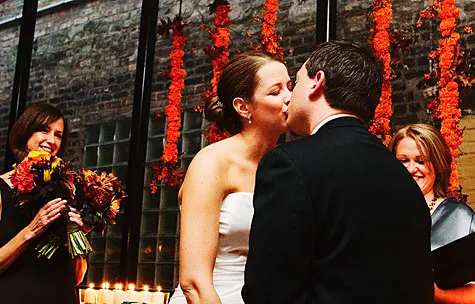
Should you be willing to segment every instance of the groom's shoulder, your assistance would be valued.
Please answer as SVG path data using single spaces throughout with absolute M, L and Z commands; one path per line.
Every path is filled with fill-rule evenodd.
M 312 136 L 296 139 L 290 142 L 283 143 L 277 146 L 273 149 L 274 153 L 281 153 L 291 158 L 300 158 L 304 154 L 311 153 L 313 154 L 321 152 L 325 145 L 316 145 L 315 140 L 316 139 Z

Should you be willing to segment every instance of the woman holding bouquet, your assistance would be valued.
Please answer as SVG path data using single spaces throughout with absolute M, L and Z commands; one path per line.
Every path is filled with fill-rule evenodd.
M 475 212 L 467 205 L 459 202 L 453 198 L 447 198 L 452 159 L 449 148 L 441 133 L 431 125 L 425 124 L 410 124 L 397 131 L 389 144 L 389 148 L 407 169 L 419 186 L 425 197 L 432 218 L 431 239 L 431 251 L 470 234 L 475 232 Z M 455 288 L 441 290 L 434 282 L 434 303 L 475 303 L 475 284 L 474 282 Z
M 84 276 L 87 266 L 85 259 L 81 258 L 70 259 L 65 246 L 61 246 L 51 261 L 43 257 L 39 258 L 35 247 L 38 241 L 38 237 L 43 236 L 50 226 L 59 219 L 62 211 L 66 208 L 67 201 L 61 198 L 57 198 L 48 202 L 34 215 L 27 213 L 24 209 L 17 207 L 13 199 L 12 183 L 10 179 L 13 170 L 0 176 L 0 293 L 2 303 L 62 303 L 66 304 L 78 302 L 75 286 L 81 282 Z M 57 109 L 47 104 L 35 104 L 26 109 L 11 129 L 9 144 L 17 160 L 21 162 L 30 151 L 45 151 L 52 155 L 61 157 L 66 149 L 68 134 L 67 122 Z M 79 214 L 76 210 L 72 209 L 68 214 L 71 221 L 84 228 L 84 225 Z

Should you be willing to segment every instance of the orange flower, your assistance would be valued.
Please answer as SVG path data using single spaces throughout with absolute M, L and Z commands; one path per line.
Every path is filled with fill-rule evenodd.
M 161 160 L 159 165 L 152 166 L 154 177 L 150 187 L 151 193 L 155 193 L 157 190 L 156 182 L 163 180 L 168 185 L 177 185 L 181 179 L 182 172 L 178 164 L 178 150 L 177 146 L 180 135 L 181 117 L 182 106 L 181 108 L 182 91 L 184 87 L 184 80 L 186 76 L 186 72 L 183 67 L 184 48 L 188 40 L 184 37 L 184 24 L 180 18 L 176 18 L 175 24 L 172 28 L 173 34 L 172 50 L 169 56 L 171 60 L 171 69 L 169 75 L 171 79 L 168 95 L 168 103 L 165 109 L 165 114 L 167 118 L 166 137 L 166 142 Z
M 211 82 L 212 87 L 211 92 L 205 92 L 202 97 L 205 100 L 217 95 L 217 89 L 218 83 L 224 68 L 228 62 L 229 53 L 228 46 L 230 42 L 229 27 L 229 14 L 231 10 L 229 3 L 225 2 L 219 2 L 217 5 L 216 14 L 214 22 L 215 28 L 209 31 L 213 41 L 213 45 L 209 48 L 207 53 L 212 57 L 213 75 Z M 227 132 L 220 130 L 214 125 L 209 125 L 207 130 L 204 132 L 209 143 L 211 144 L 227 137 Z M 209 134 L 219 134 L 216 136 L 212 136 Z
M 441 132 L 445 139 L 452 155 L 451 172 L 449 183 L 449 191 L 457 191 L 459 188 L 459 178 L 456 163 L 456 158 L 460 152 L 458 148 L 462 141 L 462 131 L 459 127 L 461 112 L 459 106 L 459 90 L 458 85 L 455 81 L 456 75 L 457 59 L 460 52 L 459 40 L 461 35 L 455 32 L 456 22 L 460 14 L 460 9 L 455 6 L 455 0 L 442 0 L 438 10 L 438 14 L 440 21 L 439 29 L 443 37 L 439 41 L 438 53 L 439 57 L 439 85 L 441 88 L 439 92 L 439 104 L 436 112 L 441 121 Z
M 277 12 L 279 8 L 278 3 L 280 2 L 277 0 L 266 0 L 264 5 L 265 11 L 262 23 L 261 36 L 261 44 L 263 48 L 266 52 L 270 53 L 282 59 L 284 55 L 283 48 L 277 42 L 282 39 L 275 32 L 275 26 L 277 19 Z
M 473 30 L 471 26 L 465 26 L 464 29 L 465 34 L 466 33 L 471 33 L 469 34 L 473 33 Z
M 390 41 L 388 30 L 392 17 L 392 5 L 390 0 L 373 1 L 373 11 L 374 27 L 371 32 L 372 36 L 370 42 L 376 56 L 382 60 L 384 68 L 383 80 L 384 79 L 380 100 L 375 112 L 374 118 L 369 129 L 371 133 L 382 139 L 383 143 L 387 145 L 390 140 L 390 119 L 392 115 L 392 103 L 391 101 L 392 87 L 390 82 L 391 78 L 391 58 L 389 53 Z

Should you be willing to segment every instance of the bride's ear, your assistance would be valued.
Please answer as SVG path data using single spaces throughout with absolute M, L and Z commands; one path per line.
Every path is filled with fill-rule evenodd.
M 313 79 L 314 83 L 313 83 L 309 93 L 309 98 L 312 99 L 313 99 L 319 96 L 323 91 L 324 86 L 326 77 L 324 72 L 320 70 L 321 71 L 318 71 Z
M 249 107 L 248 103 L 242 98 L 241 97 L 238 97 L 234 98 L 232 103 L 234 108 L 238 114 L 240 116 L 244 118 L 248 117 L 249 113 L 250 115 Z

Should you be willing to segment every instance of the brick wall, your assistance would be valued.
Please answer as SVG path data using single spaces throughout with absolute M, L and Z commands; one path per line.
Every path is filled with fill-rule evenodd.
M 99 1 L 76 1 L 77 5 L 62 5 L 62 9 L 38 18 L 35 37 L 29 90 L 28 103 L 49 102 L 62 110 L 71 123 L 72 135 L 67 157 L 78 167 L 82 164 L 85 128 L 89 124 L 131 116 L 136 57 L 141 5 L 141 0 L 103 0 Z M 393 1 L 393 27 L 404 31 L 414 38 L 412 51 L 404 55 L 405 68 L 395 67 L 397 78 L 393 80 L 393 129 L 410 122 L 427 122 L 426 105 L 427 99 L 417 86 L 428 69 L 427 52 L 437 45 L 437 26 L 426 21 L 421 29 L 417 30 L 414 25 L 418 17 L 418 11 L 428 2 L 420 0 L 406 1 Z M 189 40 L 189 46 L 197 50 L 194 55 L 187 51 L 185 57 L 185 66 L 187 73 L 183 102 L 186 107 L 199 103 L 201 93 L 208 89 L 212 69 L 209 58 L 201 51 L 210 44 L 208 32 L 199 30 L 202 23 L 212 26 L 213 17 L 208 14 L 208 5 L 211 1 L 188 0 L 183 3 L 183 17 L 188 23 L 185 32 Z M 282 46 L 287 50 L 293 47 L 294 55 L 285 57 L 291 76 L 295 73 L 311 51 L 315 43 L 315 24 L 316 0 L 280 0 L 277 29 L 283 36 Z M 13 23 L 0 26 L 0 155 L 4 154 L 7 123 L 18 39 L 18 25 Z M 337 36 L 366 42 L 372 22 L 368 19 L 372 0 L 338 0 Z M 263 0 L 232 1 L 231 49 L 245 50 L 250 48 L 247 34 L 258 32 L 261 25 L 252 20 L 262 6 Z M 169 81 L 160 71 L 166 69 L 169 63 L 168 55 L 171 47 L 171 37 L 157 37 L 155 71 L 153 78 L 152 111 L 161 111 L 166 103 L 167 89 Z M 22 0 L 9 0 L 0 4 L 0 23 L 21 13 Z M 460 0 L 455 3 L 461 8 L 463 25 L 475 18 L 475 2 L 468 0 Z M 160 1 L 159 18 L 173 17 L 178 11 L 177 0 Z M 473 98 L 468 97 L 463 101 L 467 113 L 474 109 Z M 471 34 L 464 41 L 472 51 L 475 43 L 475 35 Z M 39 9 L 61 2 L 52 0 L 39 1 Z M 0 167 L 4 161 L 0 156 Z

